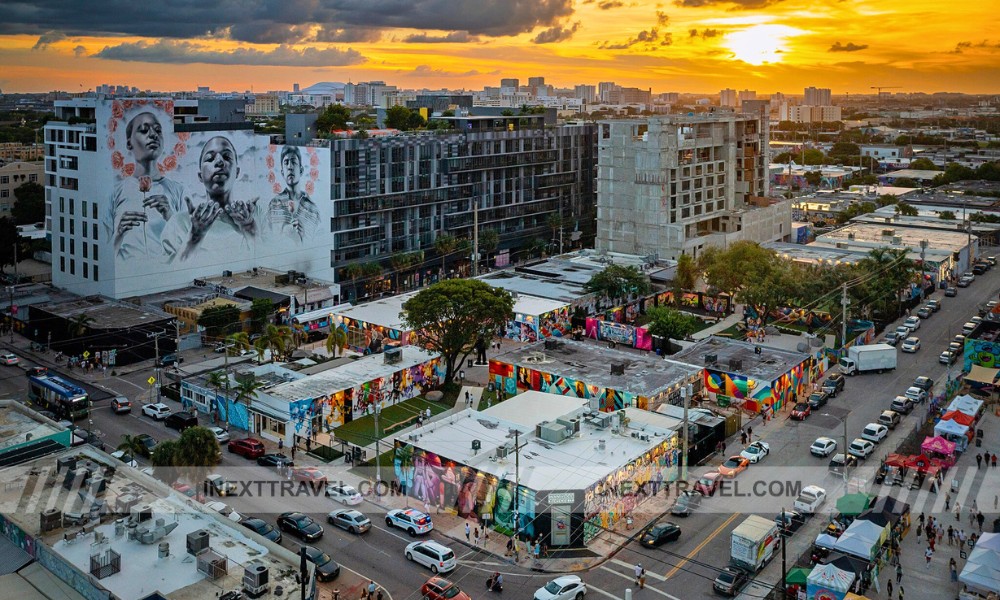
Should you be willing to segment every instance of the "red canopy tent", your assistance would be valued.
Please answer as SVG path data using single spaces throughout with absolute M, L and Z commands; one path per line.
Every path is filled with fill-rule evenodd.
M 897 467 L 901 468 L 906 466 L 907 457 L 903 455 L 895 453 L 890 453 L 885 460 L 885 464 L 892 467 Z
M 975 421 L 974 417 L 956 410 L 952 410 L 944 414 L 941 418 L 943 420 L 952 420 L 959 424 L 967 427 L 971 427 Z
M 908 458 L 905 465 L 908 468 L 913 468 L 920 472 L 926 473 L 931 475 L 936 474 L 940 467 L 934 464 L 933 460 L 925 454 L 918 455 L 913 455 Z

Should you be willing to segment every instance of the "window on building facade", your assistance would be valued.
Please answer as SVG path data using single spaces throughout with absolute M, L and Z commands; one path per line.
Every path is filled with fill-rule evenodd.
M 69 262 L 69 271 L 70 275 L 75 275 L 75 259 L 71 258 Z
M 83 278 L 89 278 L 89 270 L 88 268 L 89 266 L 87 262 L 82 262 L 82 270 Z
M 94 282 L 99 281 L 99 277 L 98 266 L 99 265 L 95 264 L 93 266 L 93 278 Z

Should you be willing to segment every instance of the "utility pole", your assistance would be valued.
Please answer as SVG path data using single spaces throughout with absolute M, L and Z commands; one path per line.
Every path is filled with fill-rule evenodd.
M 786 513 L 784 507 L 782 507 L 781 518 L 781 528 L 780 532 L 781 546 L 782 572 L 781 584 L 782 588 L 782 597 L 787 597 L 786 586 L 787 588 L 787 573 L 786 550 L 786 535 L 785 531 L 786 523 Z
M 515 518 L 514 527 L 514 534 L 516 538 L 520 530 L 519 513 L 519 454 L 520 449 L 519 438 L 519 430 L 515 430 L 515 479 L 514 502 L 514 514 Z
M 376 399 L 374 415 L 375 431 L 375 439 L 376 455 L 375 459 L 376 471 L 375 494 L 380 497 L 380 484 L 381 480 L 380 459 L 380 440 L 381 438 L 379 426 L 379 417 L 381 410 L 381 403 L 380 399 Z
M 160 378 L 161 374 L 160 363 L 160 358 L 158 342 L 160 336 L 163 332 L 156 332 L 154 335 L 155 361 L 154 365 L 155 371 L 155 376 L 156 402 L 159 403 L 161 399 L 160 396 Z
M 681 388 L 681 393 L 683 401 L 683 441 L 681 459 L 682 463 L 680 478 L 683 481 L 687 481 L 688 475 L 689 429 L 689 413 L 690 397 L 693 392 L 693 388 L 690 383 Z
M 477 277 L 479 273 L 479 235 L 478 210 L 479 198 L 474 196 L 473 201 L 473 215 L 474 219 L 473 228 L 473 277 Z
M 848 420 L 846 415 L 842 420 L 844 432 L 844 461 L 843 478 L 845 486 L 844 491 L 846 495 L 847 489 L 848 476 L 847 472 L 848 468 L 848 460 L 850 456 L 848 452 Z
M 842 287 L 842 299 L 841 297 L 842 311 L 841 348 L 846 347 L 848 307 L 850 303 L 847 293 L 847 285 L 845 282 Z

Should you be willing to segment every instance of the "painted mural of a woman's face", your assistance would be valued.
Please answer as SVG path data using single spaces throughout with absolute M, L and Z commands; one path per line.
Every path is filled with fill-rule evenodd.
M 126 145 L 141 168 L 148 170 L 148 165 L 157 159 L 162 154 L 163 142 L 162 126 L 151 112 L 144 112 L 135 116 L 126 126 Z

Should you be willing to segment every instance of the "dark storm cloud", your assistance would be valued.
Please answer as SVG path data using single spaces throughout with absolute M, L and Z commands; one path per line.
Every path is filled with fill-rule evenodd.
M 300 50 L 282 45 L 266 52 L 254 49 L 240 48 L 229 51 L 218 50 L 186 41 L 162 40 L 155 43 L 138 42 L 107 46 L 92 57 L 111 60 L 162 63 L 199 63 L 233 65 L 314 67 L 341 66 L 359 64 L 365 62 L 365 58 L 355 50 L 319 49 L 310 47 Z
M 408 35 L 401 40 L 406 43 L 465 43 L 478 40 L 464 31 L 457 31 L 442 35 L 431 35 L 427 33 Z
M 86 48 L 81 45 L 77 45 L 73 50 L 74 56 L 77 57 L 81 57 L 86 56 Z
M 612 43 L 608 41 L 603 42 L 598 46 L 600 49 L 613 50 L 620 50 L 629 48 L 638 44 L 651 44 L 660 41 L 660 35 L 657 28 L 653 28 L 649 30 L 644 30 L 635 36 L 624 42 Z M 666 43 L 660 45 L 670 45 L 672 39 Z
M 5 0 L 0 34 L 43 34 L 54 30 L 67 35 L 113 35 L 174 38 L 192 38 L 228 30 L 233 39 L 250 42 L 271 43 L 293 43 L 302 41 L 303 30 L 311 25 L 320 25 L 333 30 L 401 28 L 467 32 L 471 35 L 506 36 L 529 32 L 539 27 L 552 27 L 573 14 L 573 0 L 382 0 L 375 2 L 368 0 L 218 0 L 209 3 L 202 0 L 180 0 L 146 3 L 129 0 L 105 0 L 101 2 L 82 2 L 78 0 Z
M 315 41 L 329 43 L 358 43 L 377 42 L 382 39 L 382 31 L 377 29 L 370 29 L 358 27 L 349 29 L 328 27 L 324 27 L 315 32 Z
M 782 0 L 675 0 L 674 4 L 681 7 L 692 8 L 710 6 L 729 5 L 736 10 L 762 8 L 779 2 Z
M 862 45 L 855 44 L 852 42 L 843 45 L 839 40 L 828 49 L 828 52 L 854 52 L 863 50 L 868 48 L 868 44 Z
M 47 32 L 39 37 L 32 49 L 35 50 L 46 50 L 48 46 L 56 42 L 66 39 L 65 35 L 59 32 Z
M 689 37 L 693 38 L 697 37 L 701 37 L 703 39 L 707 39 L 717 37 L 721 33 L 716 29 L 707 28 L 701 31 L 694 29 L 689 30 Z
M 541 32 L 532 39 L 532 43 L 539 44 L 554 43 L 571 39 L 573 35 L 581 26 L 581 22 L 576 22 L 567 27 L 557 26 L 545 30 Z
M 598 3 L 598 8 L 602 10 L 609 10 L 622 7 L 625 3 L 620 0 L 603 0 Z

